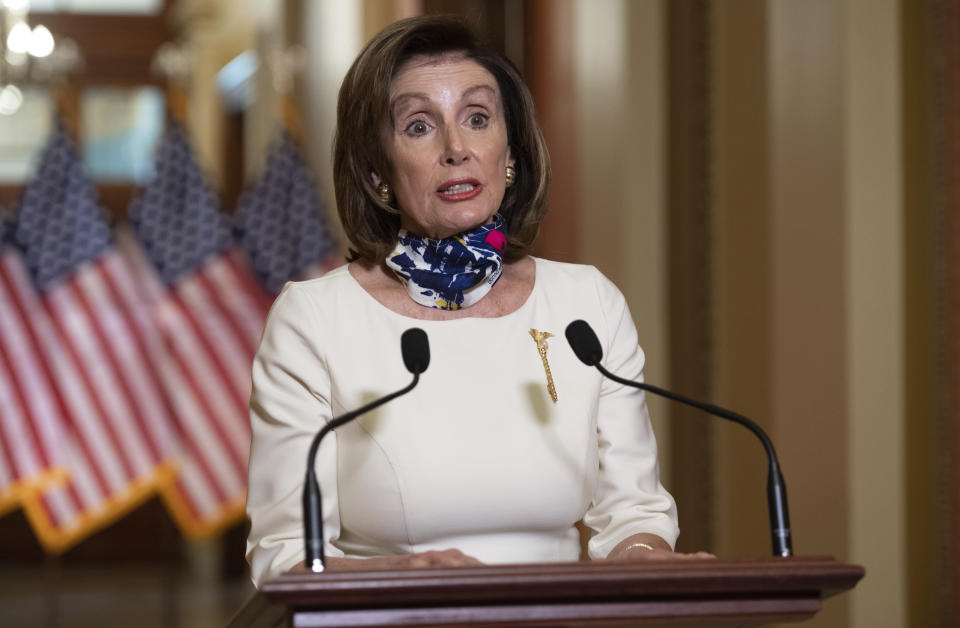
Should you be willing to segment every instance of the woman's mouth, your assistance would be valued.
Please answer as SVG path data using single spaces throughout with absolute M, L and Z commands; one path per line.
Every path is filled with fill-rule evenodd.
M 479 181 L 472 179 L 460 179 L 446 182 L 437 190 L 438 197 L 446 201 L 459 201 L 472 199 L 478 195 L 482 190 L 482 185 Z

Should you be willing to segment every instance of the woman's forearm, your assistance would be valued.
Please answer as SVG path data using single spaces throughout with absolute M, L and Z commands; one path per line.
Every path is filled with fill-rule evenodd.
M 330 571 L 378 570 L 388 570 L 411 569 L 432 567 L 473 566 L 482 565 L 482 562 L 455 549 L 437 551 L 430 551 L 412 554 L 389 555 L 364 558 L 327 557 L 324 562 L 326 569 Z M 301 562 L 294 566 L 290 571 L 299 572 L 306 571 L 305 563 Z

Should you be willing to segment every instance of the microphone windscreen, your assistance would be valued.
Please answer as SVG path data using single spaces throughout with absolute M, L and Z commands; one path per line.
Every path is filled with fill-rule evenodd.
M 401 339 L 401 347 L 404 364 L 408 371 L 413 374 L 419 374 L 425 371 L 429 365 L 430 359 L 429 341 L 426 334 L 421 328 L 410 328 L 403 333 Z
M 565 335 L 571 347 L 578 358 L 585 364 L 589 366 L 596 366 L 601 361 L 603 354 L 601 345 L 595 333 L 586 321 L 578 319 L 570 323 L 565 330 Z

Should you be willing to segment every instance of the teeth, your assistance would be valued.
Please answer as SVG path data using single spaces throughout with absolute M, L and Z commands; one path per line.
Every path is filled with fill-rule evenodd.
M 458 184 L 443 190 L 443 193 L 448 194 L 457 194 L 467 192 L 473 190 L 476 186 L 472 184 Z

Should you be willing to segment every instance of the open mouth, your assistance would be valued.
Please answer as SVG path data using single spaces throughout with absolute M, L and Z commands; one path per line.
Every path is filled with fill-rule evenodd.
M 476 196 L 482 191 L 482 184 L 478 181 L 474 179 L 460 179 L 446 182 L 443 186 L 438 189 L 437 193 L 440 198 L 451 201 L 467 200 Z
M 466 192 L 472 191 L 476 186 L 472 184 L 457 184 L 440 191 L 444 194 L 458 194 Z

